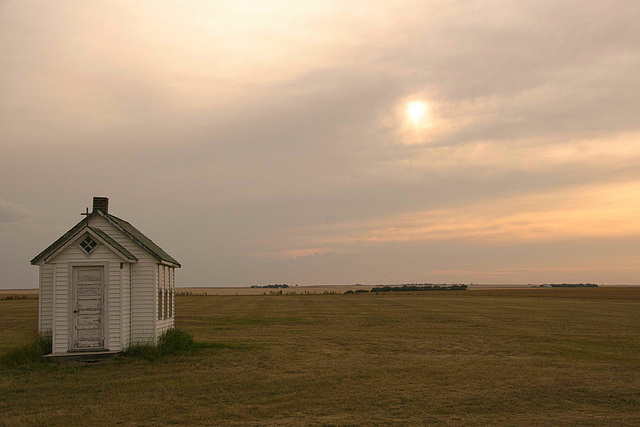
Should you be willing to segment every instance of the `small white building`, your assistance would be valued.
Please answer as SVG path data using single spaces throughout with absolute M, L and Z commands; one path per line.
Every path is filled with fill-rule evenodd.
M 120 351 L 134 344 L 155 343 L 164 332 L 174 326 L 174 305 L 175 271 L 181 264 L 128 222 L 108 213 L 108 198 L 93 197 L 93 211 L 66 233 L 34 258 L 30 264 L 39 266 L 39 308 L 38 327 L 40 332 L 52 332 L 53 355 L 81 352 L 107 352 Z

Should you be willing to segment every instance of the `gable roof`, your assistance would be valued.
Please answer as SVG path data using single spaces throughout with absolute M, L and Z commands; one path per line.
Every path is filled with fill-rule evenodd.
M 134 263 L 138 261 L 136 257 L 100 229 L 84 225 L 84 226 L 77 229 L 75 233 L 71 234 L 65 242 L 59 245 L 43 257 L 45 263 L 51 258 L 56 256 L 63 251 L 83 234 L 88 234 L 108 247 L 124 260 Z M 81 224 L 85 222 L 82 220 Z
M 54 252 L 65 244 L 70 240 L 83 228 L 88 225 L 88 217 L 82 220 L 58 239 L 40 253 L 29 262 L 32 264 L 36 264 L 42 259 L 48 256 Z
M 108 213 L 106 214 L 100 211 L 95 211 L 100 215 L 106 219 L 123 232 L 132 240 L 154 257 L 160 261 L 162 261 L 173 264 L 178 267 L 182 267 L 179 262 L 168 254 L 150 239 L 128 222 Z
M 110 214 L 95 210 L 77 224 L 70 230 L 31 260 L 31 264 L 35 264 L 51 255 L 70 241 L 82 230 L 86 227 L 95 233 L 113 248 L 128 259 L 137 260 L 137 258 L 105 232 L 98 228 L 88 226 L 89 219 L 94 216 L 98 215 L 104 218 L 127 236 L 131 240 L 159 261 L 167 263 L 177 267 L 181 267 L 180 263 L 168 254 L 156 244 L 128 222 L 114 216 Z

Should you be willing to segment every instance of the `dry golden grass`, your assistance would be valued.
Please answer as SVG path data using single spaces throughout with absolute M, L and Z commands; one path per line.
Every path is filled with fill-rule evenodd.
M 65 364 L 40 364 L 0 370 L 0 424 L 18 425 L 292 425 L 640 425 L 640 288 L 606 288 L 602 289 L 525 289 L 454 292 L 415 292 L 407 294 L 240 296 L 194 296 L 177 298 L 177 327 L 193 334 L 197 340 L 218 343 L 216 347 L 153 362 L 123 359 L 99 365 Z M 0 301 L 0 352 L 22 341 L 22 337 L 36 325 L 37 300 Z

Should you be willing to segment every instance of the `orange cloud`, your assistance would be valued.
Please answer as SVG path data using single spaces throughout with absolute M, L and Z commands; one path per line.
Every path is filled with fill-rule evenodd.
M 403 214 L 369 224 L 366 231 L 331 238 L 327 241 L 368 241 L 373 242 L 396 241 L 422 241 L 452 239 L 468 239 L 494 243 L 507 243 L 519 241 L 557 240 L 573 237 L 598 236 L 623 236 L 640 234 L 640 200 L 637 196 L 640 192 L 640 182 L 603 186 L 592 188 L 559 190 L 551 193 L 495 200 L 463 207 Z
M 586 237 L 640 236 L 640 181 L 626 183 L 575 188 L 567 188 L 544 193 L 492 200 L 452 208 L 404 213 L 376 220 L 318 226 L 287 231 L 275 237 L 280 244 L 296 247 L 322 247 L 324 252 L 330 251 L 343 252 L 354 245 L 363 243 L 439 241 L 452 239 L 473 241 L 488 244 L 512 244 L 520 242 L 547 241 Z M 316 249 L 282 251 L 292 257 L 303 256 L 319 251 Z

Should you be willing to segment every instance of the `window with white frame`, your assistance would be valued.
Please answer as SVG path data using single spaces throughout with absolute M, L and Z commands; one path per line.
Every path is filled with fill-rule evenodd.
M 162 266 L 158 264 L 157 273 L 157 287 L 158 291 L 157 308 L 157 320 L 163 320 L 163 312 L 164 290 L 162 286 L 162 275 L 163 273 Z
M 99 244 L 91 235 L 87 233 L 79 242 L 77 246 L 84 255 L 88 256 L 92 255 L 99 246 Z
M 164 302 L 164 307 L 163 318 L 166 319 L 168 318 L 168 293 L 167 284 L 168 286 L 167 279 L 167 275 L 168 267 L 164 266 L 163 267 L 163 286 L 165 299 Z
M 157 320 L 164 320 L 174 317 L 174 312 L 175 284 L 174 282 L 175 268 L 158 264 L 157 271 L 157 287 L 158 291 L 157 298 Z
M 175 287 L 175 268 L 171 267 L 173 268 L 170 268 L 170 277 L 169 275 L 170 281 L 170 317 L 173 318 L 174 316 L 174 309 Z

